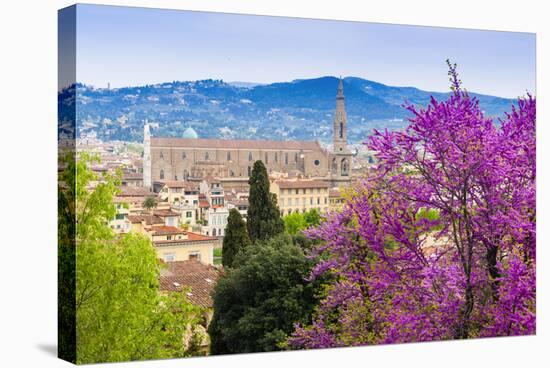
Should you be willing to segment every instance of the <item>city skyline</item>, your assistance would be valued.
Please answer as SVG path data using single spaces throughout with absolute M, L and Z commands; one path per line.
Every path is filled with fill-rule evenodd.
M 527 33 L 473 30 L 341 21 L 199 12 L 109 6 L 77 5 L 77 81 L 101 88 L 110 84 L 111 88 L 168 82 L 179 80 L 221 79 L 228 82 L 271 83 L 328 76 L 356 76 L 392 86 L 412 86 L 428 91 L 441 92 L 448 91 L 446 58 L 457 63 L 466 88 L 477 93 L 514 98 L 529 92 L 535 95 L 535 35 Z

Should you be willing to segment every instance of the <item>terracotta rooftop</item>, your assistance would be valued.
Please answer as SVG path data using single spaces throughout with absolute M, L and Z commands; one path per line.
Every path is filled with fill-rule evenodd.
M 171 210 L 167 209 L 165 210 L 155 210 L 154 209 L 153 214 L 160 217 L 173 217 L 180 216 L 179 214 Z
M 190 302 L 200 307 L 209 308 L 213 307 L 213 301 L 211 295 L 213 289 L 220 275 L 221 271 L 212 266 L 205 265 L 198 261 L 194 260 L 180 261 L 166 263 L 166 268 L 161 270 L 160 283 L 160 290 L 165 291 L 174 292 L 186 290 L 187 296 Z
M 166 246 L 184 243 L 189 242 L 205 242 L 218 241 L 217 237 L 206 236 L 198 233 L 188 232 L 183 231 L 188 235 L 183 239 L 161 240 L 157 240 L 153 241 L 154 245 L 159 246 Z M 163 234 L 159 234 L 155 233 L 154 235 L 165 235 Z M 156 229 L 157 227 L 153 228 Z
M 169 138 L 153 137 L 151 140 L 151 147 L 171 147 L 194 148 L 208 148 L 231 149 L 255 149 L 298 150 L 304 150 L 309 151 L 314 150 L 323 150 L 317 141 L 286 141 L 264 140 L 233 140 L 211 139 L 198 139 L 176 138 Z
M 188 232 L 187 234 L 188 236 L 188 240 L 197 241 L 216 240 L 218 239 L 215 237 L 208 236 L 197 233 L 192 232 Z
M 326 182 L 318 180 L 300 180 L 292 181 L 276 181 L 276 184 L 282 189 L 290 189 L 297 188 L 295 189 L 310 188 L 328 188 L 329 184 Z
M 124 197 L 115 196 L 113 200 L 114 203 L 143 203 L 144 199 L 143 197 L 137 196 L 136 197 L 132 196 L 122 196 Z
M 124 186 L 126 187 L 121 187 L 120 193 L 116 196 L 120 197 L 129 196 L 136 197 L 140 196 L 143 197 L 152 196 L 156 196 L 156 194 L 152 192 L 147 188 L 143 187 L 134 187 Z
M 186 234 L 186 231 L 180 228 L 179 228 L 172 226 L 155 226 L 157 227 L 153 227 L 153 235 L 163 235 L 182 234 Z
M 237 206 L 249 206 L 249 201 L 246 199 L 230 199 L 232 200 L 228 200 L 227 203 L 230 204 Z
M 187 190 L 199 191 L 198 186 L 194 183 L 187 181 L 158 181 L 154 183 L 159 183 L 163 184 L 169 188 L 183 188 Z
M 158 216 L 146 214 L 143 214 L 139 215 L 129 215 L 127 216 L 128 220 L 132 223 L 140 223 L 145 222 L 146 225 L 164 224 L 164 220 Z
M 206 200 L 201 199 L 200 201 L 199 199 L 199 207 L 202 208 L 208 208 L 210 206 L 208 201 Z

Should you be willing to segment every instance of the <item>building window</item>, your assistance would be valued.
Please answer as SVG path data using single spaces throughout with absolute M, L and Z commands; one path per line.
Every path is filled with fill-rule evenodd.
M 172 262 L 176 261 L 176 257 L 175 253 L 165 253 L 164 252 L 163 257 L 164 262 Z
M 274 159 L 277 164 L 278 161 L 278 153 L 276 152 L 274 156 Z
M 285 165 L 288 165 L 288 153 L 285 153 Z
M 186 151 L 182 152 L 182 159 L 185 160 L 187 156 L 186 157 L 186 152 L 184 152 Z
M 249 154 L 249 159 L 248 157 L 249 161 L 250 161 L 254 160 L 253 159 L 252 153 L 250 151 Z
M 313 197 L 310 197 L 310 205 L 313 205 Z
M 266 151 L 265 156 L 265 164 L 268 164 L 268 154 Z
M 348 176 L 348 161 L 345 159 L 344 158 L 341 162 L 341 176 Z
M 314 160 L 314 164 L 315 166 L 319 166 L 320 165 L 320 161 L 317 159 L 318 160 Z
M 317 197 L 317 204 L 320 204 L 320 197 Z
M 299 189 L 295 189 L 295 194 L 299 194 Z
M 189 260 L 199 260 L 200 262 L 201 256 L 199 251 L 191 251 L 193 252 L 189 252 Z
M 164 156 L 162 150 L 160 153 L 160 159 L 164 159 Z
M 343 138 L 343 122 L 340 122 L 339 127 L 339 136 L 342 140 Z
M 186 214 L 187 219 L 188 218 L 192 218 L 192 211 L 187 211 Z
M 212 231 L 212 235 L 215 236 L 217 236 L 217 233 L 215 227 Z
M 205 154 L 205 161 L 208 161 L 209 159 L 209 154 L 207 151 Z
M 324 201 L 325 206 L 327 203 L 327 199 L 325 196 Z
M 251 174 L 251 168 L 252 167 L 248 166 L 248 175 L 250 178 Z
M 295 153 L 295 161 L 297 164 L 298 160 L 298 153 Z
M 115 220 L 123 220 L 125 216 L 124 214 L 116 214 L 115 218 L 117 219 Z
M 227 154 L 227 161 L 231 161 L 231 152 L 228 151 Z
M 160 171 L 160 179 L 163 180 L 165 176 L 164 175 L 164 171 L 162 168 Z

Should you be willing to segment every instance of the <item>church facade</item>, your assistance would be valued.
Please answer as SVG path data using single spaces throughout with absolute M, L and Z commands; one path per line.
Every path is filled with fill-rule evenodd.
M 343 84 L 340 79 L 336 99 L 336 110 L 333 127 L 333 135 L 334 151 L 330 152 L 322 148 L 318 141 L 235 140 L 152 137 L 147 123 L 144 128 L 144 166 L 143 185 L 150 188 L 153 182 L 161 180 L 185 180 L 210 176 L 220 178 L 248 178 L 255 161 L 261 160 L 269 172 L 298 173 L 305 177 L 320 178 L 330 182 L 334 186 L 348 185 L 351 180 L 352 155 L 347 146 L 347 121 L 344 103 Z

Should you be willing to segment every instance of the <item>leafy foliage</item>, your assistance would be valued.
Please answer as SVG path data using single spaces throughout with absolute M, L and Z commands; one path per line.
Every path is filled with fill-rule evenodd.
M 309 235 L 322 242 L 312 252 L 325 258 L 312 271 L 312 278 L 327 274 L 335 275 L 338 279 L 319 306 L 313 324 L 298 327 L 289 341 L 294 348 L 305 348 L 438 340 L 446 339 L 533 334 L 535 330 L 535 240 L 536 236 L 535 197 L 535 99 L 527 95 L 498 126 L 484 116 L 476 99 L 463 90 L 454 65 L 449 64 L 452 93 L 446 101 L 439 102 L 432 98 L 429 106 L 424 109 L 408 106 L 413 116 L 407 129 L 400 132 L 376 132 L 367 143 L 370 149 L 377 151 L 378 168 L 365 178 L 341 212 L 333 215 Z
M 295 235 L 304 230 L 311 227 L 320 225 L 321 217 L 317 209 L 312 209 L 302 214 L 303 213 L 294 212 L 283 217 L 284 225 L 285 223 L 285 231 L 291 235 Z
M 233 262 L 236 255 L 251 244 L 247 231 L 246 224 L 241 215 L 237 209 L 231 209 L 229 213 L 225 236 L 223 239 L 222 263 L 225 268 L 232 267 Z
M 264 240 L 269 239 L 278 234 L 284 232 L 284 224 L 281 218 L 275 195 L 269 191 L 270 185 L 267 171 L 262 161 L 258 160 L 254 164 L 252 172 L 249 181 L 250 188 L 249 195 L 249 207 L 247 215 L 247 223 L 248 235 L 253 243 L 259 240 Z
M 124 235 L 118 238 L 106 224 L 116 213 L 112 200 L 118 189 L 119 175 L 105 175 L 100 178 L 88 168 L 89 164 L 97 161 L 97 157 L 83 153 L 77 161 L 69 161 L 66 172 L 67 180 L 74 180 L 74 191 L 66 191 L 64 202 L 77 204 L 63 213 L 61 220 L 68 221 L 72 218 L 77 218 L 76 245 L 76 290 L 75 296 L 76 314 L 76 363 L 86 363 L 176 357 L 189 355 L 188 347 L 184 342 L 184 337 L 189 336 L 188 327 L 196 325 L 201 311 L 187 301 L 183 292 L 166 295 L 159 295 L 159 279 L 160 265 L 149 239 L 140 235 Z M 60 267 L 66 268 L 75 266 L 69 263 Z
M 254 246 L 246 248 L 236 256 L 233 268 L 228 270 L 226 276 L 219 280 L 214 292 L 214 317 L 209 329 L 211 337 L 211 354 L 220 354 L 283 350 L 287 335 L 293 331 L 295 323 L 307 323 L 316 302 L 316 295 L 319 291 L 319 282 L 309 283 L 304 279 L 312 269 L 313 261 L 307 258 L 300 246 L 294 244 L 288 235 L 283 234 L 269 240 L 257 242 Z

